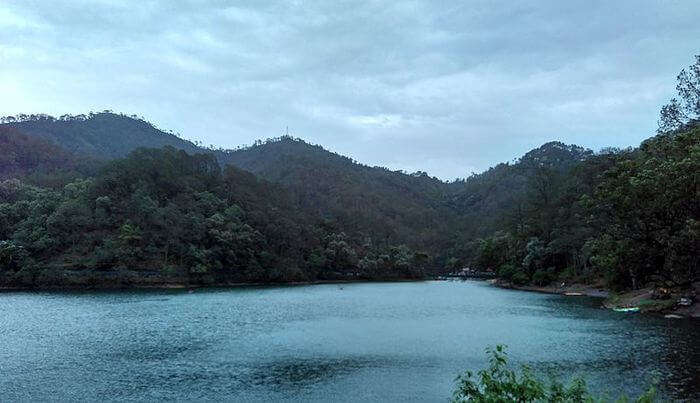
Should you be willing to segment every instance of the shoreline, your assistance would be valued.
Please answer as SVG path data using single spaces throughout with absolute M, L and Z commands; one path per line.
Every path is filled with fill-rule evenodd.
M 431 278 L 422 278 L 420 279 L 392 279 L 370 280 L 366 279 L 360 280 L 344 280 L 340 279 L 336 280 L 321 280 L 305 281 L 283 282 L 236 282 L 226 283 L 204 284 L 171 283 L 149 284 L 136 284 L 112 286 L 92 286 L 88 287 L 80 286 L 64 286 L 32 287 L 0 286 L 0 293 L 7 292 L 52 292 L 75 291 L 118 291 L 141 290 L 188 290 L 218 288 L 261 287 L 299 286 L 312 285 L 335 284 L 370 283 L 407 282 L 418 282 L 431 280 Z
M 486 280 L 491 284 L 501 288 L 523 291 L 536 292 L 550 294 L 555 294 L 571 296 L 583 296 L 601 298 L 609 298 L 610 292 L 603 288 L 580 284 L 576 284 L 566 285 L 562 287 L 556 286 L 535 286 L 531 285 L 523 286 L 518 286 L 511 283 L 496 279 L 492 280 Z
M 621 294 L 615 294 L 603 288 L 582 284 L 565 285 L 561 287 L 555 286 L 519 286 L 497 279 L 487 281 L 492 285 L 500 288 L 521 291 L 555 294 L 574 297 L 579 296 L 593 297 L 604 299 L 600 307 L 611 310 L 625 310 L 647 314 L 661 315 L 668 319 L 700 319 L 700 304 L 695 302 L 687 306 L 678 305 L 676 298 L 662 299 L 656 300 L 652 299 L 652 289 L 648 288 L 632 291 Z
M 574 283 L 569 285 L 557 286 L 553 285 L 543 286 L 528 285 L 520 286 L 498 279 L 484 280 L 491 285 L 503 289 L 559 295 L 573 297 L 582 296 L 602 299 L 601 308 L 612 310 L 625 310 L 647 314 L 661 315 L 669 319 L 700 318 L 700 304 L 695 302 L 688 306 L 677 305 L 676 299 L 653 300 L 651 287 L 620 294 L 615 294 L 604 288 L 590 285 Z M 418 279 L 349 279 L 279 282 L 238 282 L 207 284 L 193 284 L 173 282 L 167 282 L 156 284 L 138 284 L 107 286 L 102 285 L 89 287 L 79 286 L 64 286 L 32 287 L 0 286 L 0 294 L 7 292 L 99 292 L 144 290 L 187 290 L 191 292 L 197 289 L 263 287 L 303 286 L 310 285 L 367 283 L 416 282 L 435 280 L 434 278 L 427 277 Z

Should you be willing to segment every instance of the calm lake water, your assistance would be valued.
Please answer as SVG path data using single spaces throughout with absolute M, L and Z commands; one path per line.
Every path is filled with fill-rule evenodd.
M 482 282 L 435 281 L 408 283 L 371 283 L 199 290 L 59 293 L 0 293 L 0 401 L 29 400 L 155 400 L 167 399 L 333 401 L 445 401 L 450 397 L 455 376 L 467 369 L 478 369 L 486 365 L 484 347 L 500 343 L 507 344 L 513 361 L 528 363 L 539 373 L 582 374 L 594 389 L 616 395 L 621 389 L 634 394 L 655 377 L 668 398 L 700 399 L 700 350 L 698 321 L 675 320 L 612 312 L 598 308 L 601 301 L 583 297 L 568 297 L 497 289 Z

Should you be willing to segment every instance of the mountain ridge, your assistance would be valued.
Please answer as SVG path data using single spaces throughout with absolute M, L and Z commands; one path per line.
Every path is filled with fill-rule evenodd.
M 197 152 L 203 149 L 190 141 L 181 138 L 170 132 L 163 131 L 144 119 L 105 111 L 98 113 L 90 113 L 86 115 L 63 115 L 58 118 L 45 114 L 29 115 L 7 116 L 0 119 L 0 126 L 11 127 L 25 134 L 45 139 L 75 154 L 84 154 L 93 158 L 108 159 L 123 157 L 135 149 L 140 147 L 153 148 L 160 148 L 168 145 L 191 152 Z
M 170 146 L 192 154 L 202 153 L 214 155 L 221 166 L 232 165 L 285 188 L 298 206 L 311 214 L 336 221 L 358 238 L 372 231 L 381 239 L 395 239 L 403 243 L 416 245 L 416 237 L 408 234 L 422 233 L 421 238 L 445 238 L 439 233 L 446 231 L 445 221 L 461 222 L 472 236 L 485 235 L 498 225 L 495 212 L 505 209 L 523 195 L 528 184 L 528 169 L 545 166 L 564 170 L 594 154 L 583 147 L 552 141 L 530 151 L 512 163 L 503 163 L 465 179 L 447 182 L 422 172 L 409 173 L 359 163 L 351 158 L 288 135 L 257 141 L 250 145 L 227 150 L 202 147 L 160 129 L 142 119 L 106 111 L 84 115 L 66 115 L 56 118 L 46 115 L 24 115 L 3 118 L 0 127 L 10 127 L 22 133 L 51 142 L 73 154 L 90 156 L 107 160 L 123 156 L 141 147 Z
M 213 153 L 221 163 L 227 164 L 231 154 L 237 154 L 273 144 L 293 141 L 317 152 L 328 153 L 363 168 L 374 169 L 417 177 L 426 176 L 444 183 L 458 182 L 467 178 L 457 179 L 453 181 L 442 180 L 423 171 L 407 172 L 400 170 L 392 170 L 383 166 L 361 163 L 351 158 L 300 138 L 285 135 L 264 140 L 256 140 L 252 145 L 244 145 L 231 149 L 204 147 L 197 142 L 183 138 L 172 131 L 161 129 L 152 123 L 141 117 L 107 111 L 73 115 L 67 114 L 56 117 L 46 114 L 23 114 L 0 117 L 0 126 L 11 127 L 27 135 L 43 138 L 75 154 L 85 154 L 94 158 L 109 159 L 123 157 L 138 147 L 159 148 L 167 145 L 193 153 Z M 572 144 L 568 145 L 558 141 L 551 141 L 525 154 L 515 161 L 521 161 L 532 153 L 549 145 L 558 145 L 568 148 L 588 149 Z M 250 163 L 239 163 L 237 166 L 254 170 Z M 109 138 L 110 134 L 116 138 Z
M 131 117 L 105 113 L 55 119 L 42 114 L 4 120 L 0 129 L 8 133 L 6 160 L 12 180 L 0 180 L 0 247 L 5 283 L 31 285 L 72 284 L 108 286 L 111 276 L 123 284 L 181 283 L 212 284 L 231 281 L 266 282 L 341 279 L 380 279 L 417 278 L 470 266 L 495 273 L 513 283 L 546 284 L 560 278 L 589 280 L 605 274 L 612 287 L 633 288 L 663 274 L 679 282 L 693 279 L 679 267 L 698 264 L 693 253 L 697 206 L 682 189 L 694 186 L 692 172 L 696 167 L 698 130 L 656 135 L 635 149 L 597 153 L 579 146 L 550 141 L 514 160 L 461 180 L 446 182 L 421 172 L 411 174 L 363 164 L 300 139 L 285 136 L 230 150 L 204 148 Z M 80 158 L 89 158 L 102 168 L 93 172 L 60 173 Z M 651 221 L 659 229 L 656 238 L 640 238 L 646 231 L 636 224 Z M 621 272 L 614 262 L 622 258 L 635 269 Z M 673 205 L 682 215 L 666 217 L 666 205 Z M 648 270 L 665 260 L 670 270 Z M 672 233 L 673 244 L 664 244 L 667 234 Z

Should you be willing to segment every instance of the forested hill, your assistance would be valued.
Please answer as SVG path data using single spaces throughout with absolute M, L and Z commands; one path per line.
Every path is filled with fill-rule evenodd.
M 107 112 L 84 115 L 66 115 L 56 118 L 46 115 L 28 115 L 10 116 L 2 118 L 0 127 L 11 127 L 26 135 L 44 139 L 76 155 L 83 155 L 99 159 L 109 159 L 123 157 L 132 151 L 141 147 L 154 148 L 169 146 L 192 153 L 203 150 L 191 142 L 180 138 L 170 132 L 162 131 L 146 121 L 135 116 L 129 116 Z
M 592 155 L 564 170 L 541 166 L 525 181 L 525 190 L 505 208 L 494 208 L 499 221 L 490 225 L 491 235 L 475 237 L 461 230 L 465 242 L 458 242 L 452 252 L 454 267 L 466 262 L 483 270 L 494 270 L 500 277 L 518 284 L 535 283 L 543 286 L 555 281 L 604 282 L 608 287 L 622 290 L 638 288 L 649 284 L 659 288 L 662 296 L 688 288 L 697 281 L 700 268 L 700 143 L 700 126 L 696 120 L 676 130 L 662 133 L 645 141 L 637 149 L 619 150 L 611 149 Z M 502 177 L 490 183 L 500 186 L 508 177 L 508 167 L 500 167 Z M 472 185 L 476 190 L 489 186 L 486 175 L 480 185 Z
M 29 136 L 13 128 L 6 126 L 0 126 L 0 179 L 20 177 L 29 178 L 35 183 L 48 186 L 55 185 L 60 185 L 66 181 L 78 176 L 94 174 L 97 170 L 99 163 L 91 158 L 74 154 L 42 138 Z
M 257 143 L 253 146 L 234 150 L 213 150 L 200 147 L 169 132 L 165 132 L 138 118 L 107 112 L 56 118 L 45 115 L 24 115 L 3 118 L 3 127 L 52 145 L 57 149 L 74 156 L 87 156 L 105 160 L 122 157 L 139 148 L 157 148 L 169 146 L 191 153 L 209 153 L 214 155 L 221 166 L 231 164 L 285 188 L 299 207 L 358 242 L 374 242 L 381 245 L 406 244 L 435 253 L 446 248 L 445 240 L 448 229 L 444 226 L 455 216 L 446 201 L 449 188 L 445 183 L 424 173 L 408 174 L 383 168 L 361 165 L 348 158 L 288 136 Z
M 75 165 L 74 156 L 57 146 L 42 139 L 28 136 L 12 128 L 0 126 L 0 171 L 0 178 L 6 178 L 25 175 L 40 171 L 64 169 L 71 169 Z
M 549 142 L 527 153 L 519 159 L 511 163 L 501 163 L 482 173 L 473 175 L 466 179 L 453 182 L 449 184 L 451 195 L 449 204 L 461 217 L 459 235 L 463 241 L 463 246 L 468 240 L 488 235 L 502 227 L 504 221 L 524 208 L 523 203 L 529 192 L 533 191 L 540 179 L 555 172 L 563 173 L 594 156 L 592 151 L 575 145 L 569 145 L 559 142 Z M 554 189 L 543 189 L 548 185 L 540 180 L 539 185 L 542 192 L 550 192 Z
M 697 278 L 700 255 L 700 192 L 700 131 L 696 118 L 643 142 L 639 148 L 596 152 L 553 141 L 525 154 L 522 158 L 460 181 L 445 183 L 424 173 L 411 174 L 359 164 L 348 158 L 288 136 L 229 151 L 204 149 L 138 119 L 109 113 L 55 119 L 44 115 L 6 118 L 0 128 L 0 144 L 3 148 L 0 188 L 0 286 L 120 286 L 173 283 L 202 284 L 312 280 L 421 278 L 427 274 L 475 266 L 517 284 L 546 284 L 557 281 L 605 282 L 610 288 L 629 289 L 654 282 L 669 287 L 689 287 Z
M 513 164 L 501 164 L 485 172 L 462 181 L 445 183 L 422 172 L 412 174 L 359 164 L 351 159 L 299 139 L 287 136 L 256 142 L 253 146 L 231 150 L 208 150 L 179 138 L 137 118 L 105 112 L 57 118 L 41 115 L 8 117 L 0 128 L 14 133 L 15 143 L 27 145 L 12 155 L 43 154 L 47 161 L 14 168 L 16 174 L 51 171 L 60 172 L 53 160 L 63 161 L 63 171 L 73 169 L 78 159 L 87 156 L 108 160 L 122 156 L 141 147 L 158 148 L 165 145 L 191 153 L 212 153 L 221 166 L 233 165 L 277 186 L 274 191 L 261 192 L 260 187 L 249 181 L 243 181 L 236 191 L 247 196 L 236 201 L 248 209 L 259 210 L 250 200 L 259 200 L 261 205 L 273 194 L 284 195 L 286 202 L 276 205 L 297 210 L 299 216 L 323 225 L 323 231 L 343 235 L 352 245 L 371 245 L 384 248 L 403 244 L 431 255 L 430 267 L 440 268 L 449 257 L 459 256 L 466 265 L 473 252 L 470 242 L 478 237 L 488 235 L 501 228 L 503 222 L 515 208 L 521 205 L 534 177 L 545 168 L 562 172 L 589 157 L 591 152 L 576 146 L 553 142 L 531 151 Z M 36 178 L 28 178 L 30 183 L 45 185 L 47 181 L 37 182 Z M 62 177 L 57 177 L 51 185 L 61 184 Z M 243 172 L 228 178 L 246 178 Z M 84 177 L 93 175 L 83 169 Z
M 424 173 L 407 174 L 378 167 L 371 167 L 359 164 L 349 158 L 328 151 L 319 146 L 309 144 L 299 139 L 284 136 L 231 152 L 228 157 L 228 162 L 268 180 L 282 185 L 292 193 L 303 208 L 320 216 L 334 220 L 337 226 L 347 233 L 384 244 L 398 242 L 428 249 L 436 253 L 445 246 L 444 240 L 448 230 L 447 224 L 455 215 L 446 202 L 449 189 L 445 183 Z
M 82 118 L 25 117 L 3 125 L 16 156 L 37 155 L 39 160 L 13 157 L 11 180 L 0 180 L 0 286 L 93 286 L 102 287 L 173 283 L 208 284 L 235 282 L 269 282 L 340 279 L 379 279 L 418 278 L 437 266 L 439 252 L 446 250 L 449 216 L 442 195 L 446 185 L 424 174 L 409 175 L 380 168 L 370 168 L 301 141 L 288 138 L 279 139 L 236 151 L 214 151 L 194 148 L 194 154 L 169 146 L 162 148 L 137 148 L 123 158 L 111 158 L 119 153 L 109 147 L 127 152 L 122 139 L 129 138 L 128 147 L 149 146 L 154 138 L 174 139 L 148 125 L 145 132 L 129 131 L 142 123 L 121 115 L 101 114 Z M 66 177 L 58 165 L 71 167 L 84 155 L 98 155 L 102 160 L 101 169 Z M 258 153 L 248 160 L 257 175 L 234 166 L 237 160 Z M 34 177 L 39 171 L 55 176 L 50 186 Z M 132 121 L 119 126 L 110 125 L 114 119 Z M 233 162 L 221 167 L 220 160 Z M 41 153 L 42 147 L 54 151 Z M 53 157 L 64 158 L 56 164 Z

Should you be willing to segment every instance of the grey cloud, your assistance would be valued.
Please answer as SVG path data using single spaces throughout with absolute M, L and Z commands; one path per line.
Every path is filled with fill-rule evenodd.
M 658 108 L 673 92 L 675 75 L 698 51 L 699 27 L 696 20 L 700 6 L 693 2 L 587 2 L 455 1 L 366 2 L 92 1 L 58 1 L 50 2 L 10 0 L 0 3 L 0 84 L 7 96 L 0 98 L 0 114 L 27 113 L 76 113 L 107 108 L 142 115 L 160 125 L 206 143 L 230 147 L 279 134 L 287 124 L 299 136 L 372 165 L 384 165 L 394 169 L 425 170 L 448 180 L 517 156 L 548 140 L 560 140 L 590 147 L 634 145 L 653 133 Z

